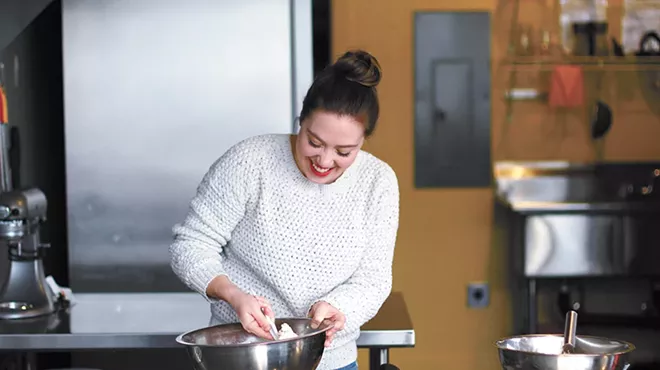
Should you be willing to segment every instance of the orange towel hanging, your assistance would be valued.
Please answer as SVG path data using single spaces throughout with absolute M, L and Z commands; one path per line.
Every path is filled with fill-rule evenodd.
M 8 113 L 7 100 L 5 92 L 4 87 L 0 85 L 0 124 L 4 124 L 8 123 Z
M 583 71 L 579 66 L 565 65 L 553 67 L 552 75 L 549 98 L 549 106 L 556 107 L 572 108 L 584 105 L 584 92 Z

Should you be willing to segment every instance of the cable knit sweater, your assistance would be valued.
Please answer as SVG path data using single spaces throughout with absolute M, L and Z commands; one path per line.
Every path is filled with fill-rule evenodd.
M 345 329 L 337 333 L 330 348 L 326 349 L 318 369 L 323 370 L 337 369 L 353 362 L 357 357 L 356 341 L 360 327 L 374 316 L 390 293 L 392 284 L 392 262 L 399 217 L 399 195 L 397 178 L 390 166 L 369 153 L 361 151 L 354 162 L 336 182 L 322 185 L 311 182 L 297 168 L 292 152 L 288 134 L 274 134 L 253 137 L 236 144 L 212 165 L 200 184 L 184 222 L 174 227 L 174 241 L 170 248 L 172 269 L 187 286 L 203 295 L 211 302 L 212 324 L 238 322 L 236 314 L 226 302 L 208 298 L 205 293 L 208 283 L 218 275 L 225 275 L 243 291 L 262 296 L 269 300 L 277 317 L 306 317 L 312 305 L 321 300 L 329 303 L 346 315 Z

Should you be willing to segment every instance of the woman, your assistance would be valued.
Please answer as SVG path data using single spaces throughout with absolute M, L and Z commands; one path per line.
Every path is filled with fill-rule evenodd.
M 375 315 L 391 291 L 392 279 L 392 262 L 399 217 L 399 195 L 396 175 L 388 164 L 361 150 L 365 139 L 374 132 L 379 112 L 376 87 L 381 77 L 380 67 L 376 59 L 364 51 L 347 52 L 316 78 L 306 95 L 300 117 L 301 127 L 298 135 L 261 135 L 244 140 L 232 147 L 212 165 L 200 184 L 184 222 L 174 227 L 174 241 L 170 248 L 173 270 L 187 286 L 203 295 L 211 302 L 212 325 L 240 321 L 245 330 L 270 340 L 267 317 L 311 317 L 314 327 L 324 320 L 333 322 L 319 369 L 357 369 L 357 340 L 360 327 Z

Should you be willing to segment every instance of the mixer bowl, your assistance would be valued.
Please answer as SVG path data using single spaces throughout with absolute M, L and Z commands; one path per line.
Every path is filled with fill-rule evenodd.
M 310 328 L 311 319 L 284 318 L 275 320 L 277 327 L 284 323 L 289 324 L 298 337 L 278 341 L 264 340 L 246 332 L 239 323 L 219 325 L 192 331 L 179 335 L 175 340 L 180 344 L 185 346 L 196 370 L 313 370 L 317 368 L 323 354 L 326 331 L 333 326 L 328 323 L 323 323 L 316 329 Z
M 629 366 L 629 355 L 636 347 L 630 343 L 601 337 L 577 336 L 576 341 L 575 354 L 562 354 L 563 340 L 563 335 L 525 335 L 502 339 L 496 342 L 498 349 L 502 370 L 626 370 Z

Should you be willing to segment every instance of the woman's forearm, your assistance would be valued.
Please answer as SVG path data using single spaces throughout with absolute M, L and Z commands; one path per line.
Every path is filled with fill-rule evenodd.
M 247 202 L 251 197 L 253 189 L 245 184 L 248 178 L 245 172 L 246 167 L 236 164 L 245 162 L 246 151 L 239 146 L 235 146 L 224 154 L 207 172 L 198 187 L 196 195 L 191 201 L 190 208 L 183 222 L 173 227 L 174 240 L 170 248 L 172 270 L 187 286 L 210 299 L 231 299 L 233 292 L 228 280 L 217 278 L 226 274 L 223 264 L 222 255 L 234 229 L 244 216 Z
M 219 275 L 210 282 L 207 287 L 206 291 L 206 295 L 211 298 L 225 301 L 232 305 L 232 303 L 239 294 L 244 294 L 236 285 L 232 283 L 226 275 Z

